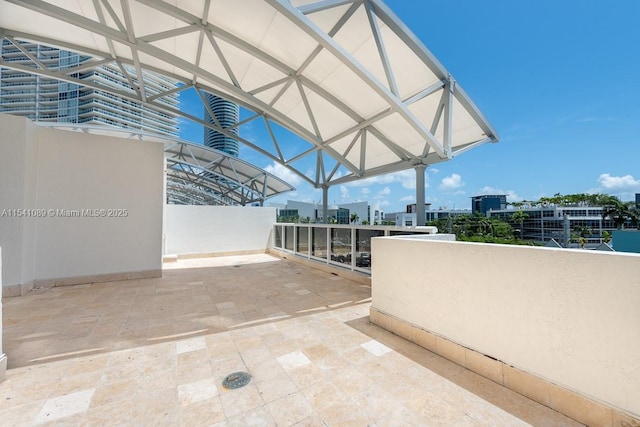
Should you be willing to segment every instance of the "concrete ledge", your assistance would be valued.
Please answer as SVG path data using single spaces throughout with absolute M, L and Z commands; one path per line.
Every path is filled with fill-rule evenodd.
M 297 256 L 290 253 L 280 251 L 272 249 L 267 252 L 282 259 L 286 259 L 309 267 L 339 276 L 367 286 L 371 286 L 371 277 L 362 273 L 357 272 L 338 267 L 333 265 Z
M 640 418 L 635 417 L 620 410 L 598 402 L 587 397 L 478 352 L 432 333 L 406 321 L 373 308 L 370 308 L 370 322 L 406 339 L 507 388 L 555 410 L 579 422 L 590 426 L 613 427 L 640 427 Z
M 139 271 L 131 272 L 111 273 L 64 278 L 46 279 L 35 280 L 33 285 L 37 288 L 43 287 L 43 288 L 59 286 L 67 286 L 92 283 L 96 283 L 117 281 L 132 280 L 162 277 L 162 269 L 155 269 L 153 270 Z
M 263 254 L 267 252 L 263 249 L 257 249 L 255 250 L 231 251 L 223 252 L 201 253 L 189 253 L 185 254 L 165 255 L 163 258 L 163 262 L 172 262 L 175 260 L 171 259 L 165 260 L 166 257 L 176 257 L 175 261 L 182 259 L 188 259 L 205 258 L 218 257 L 233 256 L 244 255 Z
M 1 354 L 0 357 L 0 382 L 4 381 L 6 379 L 7 363 L 7 358 L 6 354 Z
M 26 283 L 21 284 L 7 285 L 2 286 L 2 298 L 9 297 L 15 297 L 24 295 L 28 292 L 34 288 L 34 283 L 35 282 L 31 281 Z
M 163 256 L 162 261 L 164 263 L 178 262 L 178 255 L 176 254 L 168 254 Z

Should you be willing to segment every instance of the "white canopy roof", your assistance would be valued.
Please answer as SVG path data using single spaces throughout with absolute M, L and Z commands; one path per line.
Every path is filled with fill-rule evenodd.
M 148 96 L 140 69 L 158 72 L 183 82 L 181 89 L 193 88 L 210 92 L 234 101 L 257 114 L 241 124 L 256 120 L 264 123 L 273 141 L 265 147 L 242 137 L 240 141 L 292 170 L 316 187 L 325 187 L 367 177 L 447 160 L 479 144 L 498 141 L 497 134 L 450 74 L 381 0 L 100 0 L 0 0 L 0 35 L 9 39 L 25 39 L 84 53 L 128 65 L 131 91 L 117 93 L 164 111 L 170 108 L 158 100 L 162 95 Z M 32 72 L 81 84 L 73 75 L 79 69 L 51 70 L 35 59 L 33 68 L 0 61 L 0 66 Z M 290 139 L 273 131 L 273 124 L 278 124 L 304 139 L 309 144 L 292 144 Z M 210 126 L 233 137 L 229 130 L 215 124 Z M 188 117 L 204 125 L 202 118 Z

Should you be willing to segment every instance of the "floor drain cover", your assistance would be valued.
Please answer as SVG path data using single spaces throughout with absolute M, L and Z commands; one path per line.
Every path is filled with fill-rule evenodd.
M 223 387 L 230 389 L 237 389 L 242 387 L 248 384 L 251 380 L 251 375 L 246 372 L 237 372 L 230 374 L 226 377 L 222 383 Z

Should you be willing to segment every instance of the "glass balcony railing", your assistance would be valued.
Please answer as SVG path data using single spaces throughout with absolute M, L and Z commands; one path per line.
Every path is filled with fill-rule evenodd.
M 372 263 L 371 252 L 371 241 L 372 237 L 422 234 L 433 234 L 433 227 L 417 228 L 405 228 L 393 226 L 376 226 L 324 224 L 288 223 L 276 223 L 274 227 L 273 240 L 273 248 L 305 258 L 368 274 L 370 273 Z

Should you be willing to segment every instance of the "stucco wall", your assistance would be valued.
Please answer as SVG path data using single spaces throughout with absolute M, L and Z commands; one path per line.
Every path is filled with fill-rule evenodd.
M 561 249 L 387 238 L 374 238 L 372 242 L 372 256 L 376 261 L 372 267 L 372 308 L 400 318 L 443 337 L 596 400 L 636 415 L 640 414 L 640 262 L 640 255 Z
M 36 221 L 36 279 L 154 270 L 161 268 L 161 249 L 164 151 L 161 143 L 134 141 L 92 135 L 90 141 L 85 134 L 42 129 L 40 133 L 38 178 L 37 182 L 38 196 L 37 207 L 51 209 L 91 209 L 106 210 L 107 217 L 49 217 Z
M 33 278 L 33 260 L 32 245 L 24 243 L 32 241 L 33 227 L 33 221 L 21 218 L 8 216 L 6 209 L 16 209 L 34 206 L 35 179 L 34 166 L 37 161 L 37 132 L 27 119 L 0 114 L 0 244 L 4 249 L 4 265 L 3 276 L 5 285 L 22 283 Z
M 157 143 L 128 140 L 38 127 L 24 118 L 0 114 L 0 203 L 0 213 L 5 209 L 27 209 L 38 212 L 38 216 L 0 217 L 0 245 L 5 248 L 4 270 L 5 276 L 4 285 L 13 295 L 17 287 L 24 287 L 34 283 L 53 283 L 62 279 L 65 284 L 75 281 L 125 278 L 128 273 L 161 273 L 163 184 L 163 146 Z M 81 211 L 80 216 L 63 216 L 62 211 Z M 91 217 L 86 212 L 96 210 L 98 216 Z
M 165 205 L 165 253 L 175 255 L 198 254 L 219 254 L 239 252 L 264 252 L 270 247 L 273 225 L 276 219 L 276 209 L 272 207 L 241 207 Z
M 6 376 L 7 362 L 6 356 L 3 351 L 3 332 L 2 299 L 2 249 L 0 246 L 0 382 L 4 380 Z

